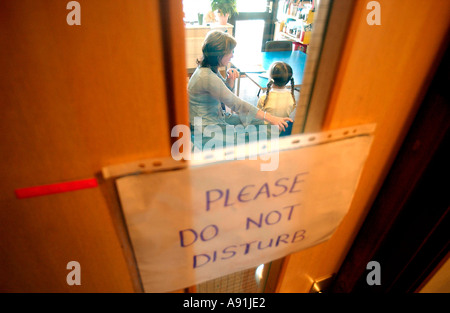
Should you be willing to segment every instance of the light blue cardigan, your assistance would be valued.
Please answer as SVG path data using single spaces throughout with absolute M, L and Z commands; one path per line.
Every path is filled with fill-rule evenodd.
M 236 125 L 242 123 L 247 126 L 254 118 L 259 109 L 254 106 L 241 99 L 234 94 L 226 83 L 226 80 L 222 77 L 220 73 L 214 73 L 210 68 L 204 67 L 198 67 L 191 77 L 188 84 L 188 88 L 190 115 L 190 122 L 193 126 L 195 117 L 202 117 L 202 125 L 225 125 L 229 124 Z M 221 106 L 221 102 L 235 112 L 239 114 L 240 119 L 235 116 L 229 116 L 224 114 Z

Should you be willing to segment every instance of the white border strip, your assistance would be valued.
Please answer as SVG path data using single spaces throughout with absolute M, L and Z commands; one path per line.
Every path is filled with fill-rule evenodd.
M 172 158 L 158 158 L 146 159 L 128 163 L 108 166 L 102 168 L 102 174 L 104 179 L 116 178 L 131 175 L 135 175 L 154 172 L 180 169 L 190 167 L 196 167 L 237 160 L 252 159 L 256 159 L 258 155 L 263 155 L 270 152 L 270 139 L 266 142 L 256 142 L 244 145 L 222 149 L 211 152 L 202 152 L 191 156 L 195 160 L 187 161 L 183 160 L 177 161 Z M 346 139 L 358 136 L 370 135 L 374 133 L 377 124 L 362 125 L 315 133 L 294 135 L 284 137 L 280 137 L 278 143 L 279 151 L 294 149 Z M 256 150 L 257 154 L 251 152 L 255 152 Z

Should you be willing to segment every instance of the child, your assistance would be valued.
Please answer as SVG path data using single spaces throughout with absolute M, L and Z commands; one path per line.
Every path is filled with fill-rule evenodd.
M 267 85 L 267 90 L 266 94 L 260 97 L 257 107 L 262 110 L 278 117 L 289 117 L 295 108 L 296 104 L 294 93 L 294 83 L 293 72 L 291 66 L 284 62 L 273 62 L 269 70 L 269 82 Z M 290 90 L 285 87 L 289 81 L 291 84 Z

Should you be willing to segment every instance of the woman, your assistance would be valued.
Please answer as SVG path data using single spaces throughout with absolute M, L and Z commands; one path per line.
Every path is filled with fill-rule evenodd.
M 233 56 L 233 51 L 236 45 L 235 39 L 228 34 L 220 31 L 212 31 L 207 34 L 202 48 L 203 56 L 201 60 L 197 60 L 199 65 L 189 80 L 188 87 L 191 127 L 194 126 L 195 118 L 200 116 L 203 128 L 209 125 L 217 125 L 225 129 L 227 125 L 247 125 L 256 119 L 269 122 L 270 124 L 278 126 L 279 130 L 283 132 L 288 125 L 287 121 L 292 121 L 291 119 L 277 117 L 263 111 L 237 97 L 232 91 L 234 89 L 235 81 L 239 76 L 239 72 L 235 68 L 228 69 L 226 79 L 219 73 L 218 68 L 222 66 L 227 66 Z M 238 114 L 224 114 L 221 103 L 223 104 Z

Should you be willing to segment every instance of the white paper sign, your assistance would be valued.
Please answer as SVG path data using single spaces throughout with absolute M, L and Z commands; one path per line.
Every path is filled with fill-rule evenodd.
M 244 160 L 212 164 L 193 168 L 123 177 L 117 180 L 117 186 L 145 292 L 165 292 L 187 287 L 280 258 L 292 253 L 318 244 L 330 238 L 348 211 L 357 183 L 371 144 L 372 136 L 364 135 L 311 146 L 284 150 L 279 152 L 279 166 L 276 171 L 264 172 L 260 170 L 260 161 Z

